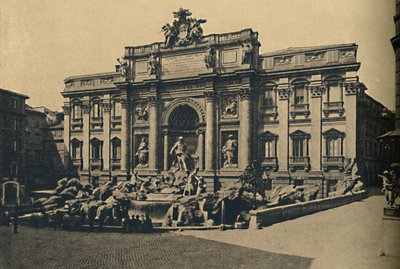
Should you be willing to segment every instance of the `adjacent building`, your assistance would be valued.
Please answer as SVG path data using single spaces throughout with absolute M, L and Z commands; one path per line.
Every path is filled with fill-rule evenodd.
M 23 166 L 24 161 L 23 140 L 25 128 L 25 121 L 26 117 L 25 108 L 25 102 L 30 97 L 19 93 L 4 89 L 0 89 L 0 176 L 2 199 L 3 204 L 4 202 L 6 192 L 13 202 L 19 200 L 20 187 L 19 183 L 24 183 Z
M 140 175 L 154 175 L 168 172 L 177 162 L 173 147 L 179 137 L 183 137 L 188 153 L 196 162 L 200 173 L 208 182 L 208 186 L 215 189 L 218 185 L 237 178 L 255 161 L 261 164 L 262 176 L 269 179 L 272 187 L 290 184 L 317 183 L 321 188 L 321 195 L 326 195 L 342 176 L 346 160 L 355 159 L 366 185 L 375 182 L 375 177 L 367 174 L 380 154 L 374 143 L 371 151 L 363 150 L 371 143 L 370 130 L 374 130 L 374 135 L 388 131 L 393 121 L 391 112 L 367 95 L 366 88 L 357 75 L 360 64 L 357 60 L 357 45 L 353 43 L 310 47 L 290 48 L 260 55 L 258 33 L 248 29 L 236 32 L 203 36 L 201 26 L 204 21 L 191 18 L 188 10 L 179 10 L 172 25 L 164 25 L 165 41 L 141 46 L 127 46 L 114 72 L 69 77 L 65 79 L 64 101 L 64 142 L 70 153 L 72 165 L 78 172 L 82 180 L 96 184 L 114 177 L 125 180 L 136 171 Z M 215 182 L 215 174 L 219 175 L 219 182 Z

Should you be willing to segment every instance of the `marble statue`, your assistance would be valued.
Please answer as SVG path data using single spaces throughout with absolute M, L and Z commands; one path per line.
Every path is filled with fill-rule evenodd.
M 205 54 L 204 61 L 205 65 L 207 69 L 214 68 L 216 63 L 215 54 L 215 49 L 213 48 L 209 48 L 206 55 Z
M 157 56 L 153 54 L 152 53 L 149 57 L 148 62 L 148 73 L 149 75 L 153 75 L 153 74 L 157 75 L 158 69 L 159 64 Z
M 173 165 L 177 164 L 179 168 L 179 170 L 185 171 L 189 171 L 187 165 L 188 155 L 187 151 L 187 147 L 182 136 L 181 135 L 178 139 L 178 140 L 174 145 L 170 151 L 170 154 L 175 156 L 176 158 L 176 160 L 174 160 Z
M 231 134 L 230 134 L 227 141 L 226 142 L 222 149 L 222 153 L 224 154 L 224 167 L 232 166 L 233 165 L 237 164 L 236 160 L 236 155 L 238 144 L 237 140 L 235 140 L 233 135 Z
M 117 70 L 126 77 L 128 73 L 128 62 L 123 55 L 122 57 L 121 55 L 121 58 L 117 58 L 117 60 L 119 63 L 119 65 Z
M 251 64 L 252 56 L 253 49 L 252 44 L 247 42 L 242 44 L 242 64 Z
M 148 162 L 148 144 L 146 138 L 143 137 L 139 145 L 136 153 L 135 156 L 137 156 L 139 165 L 146 165 Z

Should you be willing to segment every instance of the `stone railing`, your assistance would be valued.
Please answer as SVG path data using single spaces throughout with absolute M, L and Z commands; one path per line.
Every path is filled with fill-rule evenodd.
M 302 116 L 308 117 L 310 114 L 309 108 L 309 104 L 292 104 L 290 113 L 292 117 L 293 118 L 294 118 L 298 115 L 304 115 Z
M 322 162 L 323 168 L 326 172 L 327 171 L 331 168 L 332 169 L 336 169 L 343 170 L 344 166 L 344 156 L 323 156 L 323 164 Z
M 250 228 L 256 228 L 259 226 L 267 226 L 276 223 L 292 219 L 311 214 L 321 211 L 340 206 L 364 199 L 369 195 L 363 190 L 352 194 L 351 193 L 343 195 L 319 199 L 311 201 L 306 202 L 274 207 L 260 210 L 254 210 L 250 211 L 251 220 L 250 221 Z
M 303 170 L 308 171 L 310 168 L 310 158 L 307 156 L 303 156 L 301 157 L 297 156 L 293 156 L 289 158 L 289 166 L 292 171 L 300 169 Z
M 277 170 L 278 164 L 278 162 L 277 157 L 265 157 L 262 161 L 261 165 L 263 169 L 272 170 Z

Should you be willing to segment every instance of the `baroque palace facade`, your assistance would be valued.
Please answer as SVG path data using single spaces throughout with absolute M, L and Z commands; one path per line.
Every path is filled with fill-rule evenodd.
M 174 23 L 163 26 L 165 41 L 142 46 L 125 46 L 125 54 L 120 59 L 115 72 L 66 77 L 64 92 L 64 140 L 74 166 L 82 180 L 87 180 L 95 184 L 113 178 L 126 179 L 136 172 L 140 175 L 154 175 L 167 172 L 175 160 L 171 150 L 178 138 L 182 136 L 188 152 L 196 160 L 199 170 L 211 187 L 215 186 L 215 173 L 222 183 L 238 177 L 255 160 L 259 160 L 264 177 L 269 179 L 273 186 L 308 183 L 320 183 L 322 196 L 326 194 L 342 175 L 346 158 L 356 159 L 363 174 L 365 134 L 365 121 L 361 120 L 365 111 L 365 85 L 359 81 L 357 74 L 360 64 L 356 59 L 357 44 L 347 44 L 294 48 L 263 54 L 259 53 L 258 33 L 248 29 L 236 32 L 203 36 L 201 25 L 205 20 L 192 19 L 188 10 L 182 9 L 175 13 Z M 376 101 L 378 121 L 385 122 L 380 133 L 390 130 L 391 114 L 386 108 L 386 116 L 380 116 L 385 108 Z

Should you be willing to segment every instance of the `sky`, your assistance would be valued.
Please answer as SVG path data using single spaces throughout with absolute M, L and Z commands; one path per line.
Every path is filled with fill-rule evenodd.
M 395 70 L 395 57 L 390 41 L 395 34 L 393 18 L 395 11 L 395 0 L 240 0 L 195 0 L 187 1 L 163 0 L 155 1 L 121 0 L 0 0 L 0 87 L 29 95 L 28 103 L 32 106 L 45 106 L 54 110 L 61 110 L 63 100 L 61 93 L 64 88 L 63 80 L 70 76 L 113 71 L 118 58 L 123 55 L 125 46 L 143 45 L 163 40 L 161 26 L 173 20 L 172 12 L 182 7 L 190 10 L 195 18 L 204 18 L 208 20 L 203 26 L 205 34 L 230 32 L 248 28 L 258 31 L 261 44 L 260 53 L 295 47 L 348 43 L 355 43 L 359 45 L 357 54 L 361 67 L 358 73 L 360 80 L 367 85 L 369 94 L 390 109 L 394 110 Z

